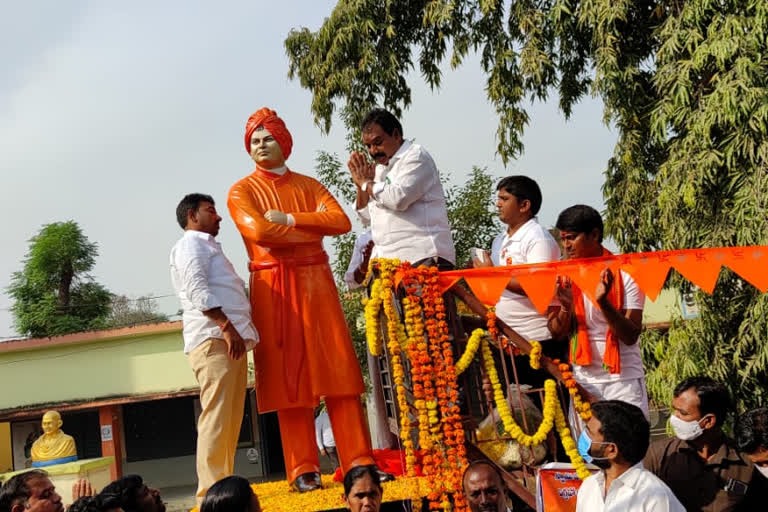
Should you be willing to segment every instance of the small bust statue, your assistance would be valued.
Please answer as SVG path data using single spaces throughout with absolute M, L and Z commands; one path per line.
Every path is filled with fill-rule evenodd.
M 43 434 L 33 443 L 31 451 L 32 467 L 41 467 L 70 462 L 77 460 L 77 455 L 75 442 L 73 438 L 60 430 L 63 424 L 60 414 L 56 411 L 49 411 L 44 414 L 42 421 Z

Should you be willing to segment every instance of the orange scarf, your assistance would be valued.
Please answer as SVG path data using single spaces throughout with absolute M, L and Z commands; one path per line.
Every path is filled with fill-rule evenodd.
M 582 292 L 576 285 L 572 284 L 574 307 L 574 318 L 575 328 L 570 337 L 570 350 L 571 362 L 583 366 L 588 366 L 592 364 L 591 346 L 586 323 L 584 300 Z M 606 342 L 602 365 L 611 374 L 621 374 L 620 340 L 609 327 L 606 332 Z M 609 302 L 620 312 L 623 308 L 623 300 L 624 296 L 623 281 L 621 276 L 619 272 L 614 277 L 613 285 L 608 293 Z M 603 249 L 603 256 L 612 255 L 608 250 Z

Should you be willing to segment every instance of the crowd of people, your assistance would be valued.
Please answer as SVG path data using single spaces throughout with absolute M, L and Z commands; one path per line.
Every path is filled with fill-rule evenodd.
M 170 254 L 171 278 L 182 305 L 184 349 L 202 392 L 197 444 L 198 504 L 201 512 L 259 511 L 259 502 L 246 479 L 233 475 L 234 457 L 245 396 L 248 351 L 253 350 L 257 397 L 260 412 L 277 410 L 289 483 L 296 492 L 320 489 L 318 451 L 333 458 L 344 474 L 344 498 L 350 510 L 379 510 L 384 482 L 393 476 L 376 468 L 359 398 L 364 386 L 322 243 L 323 237 L 347 232 L 352 225 L 333 196 L 317 181 L 289 170 L 285 162 L 293 148 L 292 136 L 275 112 L 265 108 L 251 115 L 246 126 L 245 147 L 257 166 L 253 173 L 234 184 L 228 198 L 229 210 L 245 241 L 251 274 L 249 292 L 215 239 L 222 219 L 210 194 L 189 194 L 177 205 L 176 218 L 184 233 Z M 735 423 L 736 440 L 730 440 L 722 429 L 732 408 L 727 389 L 705 376 L 684 380 L 675 390 L 670 423 L 676 437 L 650 444 L 648 397 L 639 343 L 645 297 L 629 273 L 607 269 L 601 273 L 592 301 L 573 281 L 559 276 L 547 314 L 540 314 L 517 279 L 511 277 L 495 308 L 497 316 L 525 339 L 540 341 L 545 355 L 572 362 L 574 379 L 597 400 L 586 423 L 570 406 L 569 419 L 578 436 L 579 453 L 599 470 L 583 482 L 578 495 L 578 511 L 760 510 L 756 500 L 768 494 L 768 410 L 760 409 L 743 414 Z M 353 289 L 363 282 L 371 258 L 395 258 L 448 271 L 457 263 L 443 188 L 436 163 L 424 147 L 405 138 L 401 122 L 387 110 L 373 109 L 361 123 L 362 141 L 369 153 L 352 153 L 347 165 L 357 192 L 355 209 L 367 229 L 357 240 L 345 281 Z M 603 220 L 593 207 L 573 204 L 557 217 L 558 240 L 536 220 L 544 198 L 537 182 L 526 176 L 509 176 L 498 182 L 496 204 L 504 228 L 489 247 L 473 252 L 473 267 L 505 266 L 605 256 Z M 69 508 L 74 512 L 164 512 L 161 495 L 133 474 L 114 481 L 97 494 L 79 497 Z M 0 490 L 0 512 L 62 512 L 61 499 L 44 471 L 31 471 L 11 478 Z M 470 463 L 464 474 L 464 491 L 472 511 L 507 511 L 504 477 L 492 463 Z M 455 307 L 448 296 L 446 306 L 449 325 L 456 325 Z M 313 411 L 323 398 L 327 409 L 316 421 Z M 536 371 L 524 378 L 537 379 Z
M 668 512 L 715 511 L 757 512 L 764 509 L 768 490 L 768 408 L 758 408 L 742 414 L 734 422 L 735 439 L 729 438 L 721 429 L 733 406 L 724 387 L 708 377 L 695 377 L 681 382 L 675 389 L 671 420 L 676 436 L 650 443 L 650 426 L 642 410 L 636 406 L 620 400 L 597 401 L 592 407 L 593 412 L 578 441 L 579 453 L 598 470 L 583 482 L 577 496 L 577 512 L 624 511 Z M 166 512 L 159 490 L 149 487 L 139 475 L 127 475 L 111 483 L 96 494 L 86 482 L 78 481 L 73 488 L 74 501 L 66 512 Z M 65 512 L 62 500 L 45 471 L 31 470 L 12 477 L 0 489 L 0 512 Z M 470 462 L 464 472 L 463 490 L 471 512 L 509 512 L 508 491 L 504 476 L 495 464 L 484 461 Z M 199 507 L 200 512 L 261 512 L 259 500 L 247 479 L 235 475 L 222 478 L 209 487 Z M 383 502 L 384 492 L 378 469 L 372 465 L 359 465 L 346 472 L 343 484 L 343 500 L 352 512 L 378 512 Z

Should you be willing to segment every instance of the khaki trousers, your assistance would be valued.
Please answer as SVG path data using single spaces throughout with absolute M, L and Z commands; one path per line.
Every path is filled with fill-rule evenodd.
M 197 442 L 196 461 L 198 484 L 196 496 L 198 509 L 209 487 L 218 480 L 233 474 L 235 452 L 238 440 L 243 417 L 247 383 L 247 354 L 235 362 L 228 356 L 226 342 L 222 339 L 210 338 L 189 353 L 188 359 L 200 388 L 200 398 L 202 409 L 197 425 L 198 438 Z

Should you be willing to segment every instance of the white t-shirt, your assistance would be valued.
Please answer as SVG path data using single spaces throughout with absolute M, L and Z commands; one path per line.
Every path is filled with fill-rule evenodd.
M 578 491 L 576 508 L 576 512 L 685 512 L 685 509 L 666 484 L 652 473 L 644 468 L 641 462 L 630 468 L 612 482 L 609 490 L 605 494 L 605 476 L 603 470 L 585 479 Z
M 621 374 L 610 374 L 602 365 L 605 349 L 608 324 L 602 312 L 586 295 L 581 294 L 585 309 L 585 315 L 592 356 L 592 364 L 588 366 L 573 365 L 576 382 L 601 383 L 640 378 L 644 378 L 644 370 L 639 343 L 628 345 L 619 341 L 621 364 Z M 643 310 L 645 297 L 631 276 L 620 270 L 624 289 L 623 310 Z
M 491 260 L 494 266 L 505 266 L 556 261 L 560 259 L 560 250 L 557 243 L 548 231 L 538 223 L 536 219 L 532 218 L 524 224 L 511 236 L 505 231 L 498 235 L 493 241 L 491 251 Z M 527 296 L 505 290 L 496 306 L 497 317 L 512 328 L 525 339 L 541 341 L 550 339 L 551 335 L 547 327 L 547 319 L 545 315 L 541 315 Z

